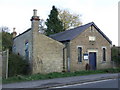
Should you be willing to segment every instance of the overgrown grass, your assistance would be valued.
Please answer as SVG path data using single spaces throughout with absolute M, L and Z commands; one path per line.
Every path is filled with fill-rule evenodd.
M 47 74 L 39 74 L 29 75 L 23 76 L 25 75 L 20 75 L 12 77 L 9 77 L 8 79 L 4 79 L 1 81 L 5 84 L 6 83 L 11 83 L 24 81 L 39 80 L 50 79 L 55 78 L 66 77 L 77 76 L 88 75 L 93 74 L 108 73 L 119 73 L 120 72 L 120 68 L 110 69 L 112 68 L 108 69 L 101 70 L 91 71 L 83 71 L 69 72 L 64 72 L 58 73 L 60 72 L 55 72 Z

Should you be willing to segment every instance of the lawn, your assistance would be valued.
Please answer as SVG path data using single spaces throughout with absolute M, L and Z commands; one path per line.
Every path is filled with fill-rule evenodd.
M 120 72 L 120 68 L 113 69 L 109 68 L 111 69 L 98 70 L 94 71 L 83 71 L 69 72 L 55 72 L 47 74 L 40 74 L 26 75 L 19 75 L 12 77 L 7 78 L 9 79 L 2 79 L 2 82 L 3 84 L 8 83 L 20 82 L 24 81 L 39 80 L 49 79 L 56 78 L 65 77 L 78 76 L 87 75 L 94 74 L 109 73 L 119 73 Z

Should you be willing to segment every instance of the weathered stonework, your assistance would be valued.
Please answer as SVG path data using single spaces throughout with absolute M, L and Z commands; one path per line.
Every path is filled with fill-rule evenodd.
M 43 73 L 58 72 L 62 72 L 63 68 L 63 51 L 62 51 L 64 47 L 65 46 L 61 43 L 46 36 L 42 34 L 38 31 L 39 29 L 39 20 L 40 20 L 38 16 L 36 16 L 37 14 L 36 10 L 34 10 L 34 14 L 31 20 L 31 29 L 28 30 L 14 38 L 13 52 L 20 55 L 24 57 L 26 57 L 26 53 L 25 52 L 27 46 L 28 48 L 28 52 L 29 50 L 28 54 L 29 58 L 28 57 L 31 67 L 31 72 L 32 74 L 39 73 Z M 28 46 L 25 45 L 27 41 L 28 45 Z
M 43 73 L 58 72 L 62 72 L 63 68 L 63 55 L 62 51 L 64 46 L 63 44 L 48 37 L 40 33 L 36 32 L 34 32 L 33 41 L 33 73 Z
M 21 35 L 18 35 L 15 39 L 14 37 L 13 51 L 14 53 L 19 54 L 24 57 L 25 57 L 25 43 L 28 42 L 29 42 L 29 60 L 32 60 L 32 32 L 33 31 L 29 30 L 28 31 Z
M 20 53 L 19 54 L 24 57 L 26 56 L 26 49 L 27 47 L 29 52 L 28 51 L 29 57 L 28 58 L 31 66 L 31 70 L 32 74 L 39 73 L 61 72 L 64 71 L 76 71 L 85 70 L 86 68 L 86 64 L 89 64 L 89 58 L 88 60 L 84 60 L 83 58 L 83 54 L 87 52 L 89 56 L 89 52 L 95 52 L 96 54 L 96 61 L 97 61 L 96 65 L 96 69 L 101 69 L 110 68 L 112 67 L 111 60 L 111 45 L 109 41 L 104 37 L 102 35 L 104 34 L 100 34 L 97 29 L 93 26 L 91 31 L 91 26 L 82 32 L 77 36 L 74 38 L 73 39 L 59 42 L 59 39 L 58 41 L 51 38 L 42 34 L 38 31 L 39 29 L 39 18 L 37 15 L 37 10 L 34 10 L 34 15 L 32 16 L 31 23 L 31 29 L 28 30 L 14 38 L 14 41 L 13 50 L 16 54 Z M 82 47 L 82 62 L 78 62 L 78 47 Z M 106 61 L 103 61 L 103 48 L 106 48 Z M 91 41 L 88 39 L 93 37 L 93 36 L 95 37 L 95 41 Z M 28 43 L 26 46 L 26 42 L 28 42 Z M 28 47 L 27 46 L 28 45 Z
M 90 27 L 87 29 L 74 39 L 70 42 L 70 46 L 71 58 L 71 71 L 74 71 L 85 70 L 86 64 L 88 63 L 89 65 L 89 60 L 83 60 L 83 54 L 85 53 L 89 53 L 90 51 L 92 52 L 96 52 L 97 56 L 97 69 L 103 69 L 112 67 L 111 62 L 111 45 L 98 31 L 94 28 L 91 32 L 91 28 Z M 78 63 L 78 48 L 77 48 L 78 46 L 82 47 L 82 62 L 80 63 Z M 103 55 L 102 48 L 103 47 L 107 48 L 106 49 L 106 60 L 107 61 L 103 62 L 102 56 L 103 58 L 102 53 Z M 95 36 L 96 38 L 95 42 L 91 43 L 89 40 L 89 36 Z

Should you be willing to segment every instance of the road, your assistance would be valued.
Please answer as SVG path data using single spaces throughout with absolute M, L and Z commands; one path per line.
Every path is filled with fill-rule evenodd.
M 61 78 L 57 78 L 44 80 L 40 80 L 30 81 L 22 82 L 16 83 L 18 82 L 14 83 L 4 84 L 1 86 L 4 88 L 35 88 L 33 87 L 38 88 L 49 88 L 62 85 L 66 85 L 66 84 L 68 85 L 78 83 L 82 83 L 95 81 L 99 81 L 107 79 L 113 78 L 113 79 L 118 77 L 118 76 L 117 72 L 116 74 L 98 74 L 92 75 L 78 76 L 69 77 Z M 118 81 L 113 80 L 114 82 L 112 83 L 115 83 L 115 81 L 117 85 L 117 82 Z M 101 82 L 97 82 L 95 83 L 99 83 Z M 68 88 L 68 86 L 65 87 Z M 73 88 L 75 87 L 73 86 L 72 86 Z M 83 87 L 82 85 L 81 89 Z
M 94 81 L 94 82 L 86 82 L 86 83 L 82 83 L 82 84 L 66 85 L 66 86 L 54 87 L 53 89 L 56 89 L 56 88 L 118 88 L 118 86 L 120 87 L 120 85 L 118 85 L 118 79 L 108 79 L 108 80 L 100 80 L 100 81 Z M 120 80 L 120 79 L 119 79 Z M 120 82 L 120 81 L 119 82 Z

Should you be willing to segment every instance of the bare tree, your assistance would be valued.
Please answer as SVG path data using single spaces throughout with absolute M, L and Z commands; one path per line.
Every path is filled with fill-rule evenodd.
M 45 24 L 45 20 L 44 19 L 40 19 L 39 27 L 39 31 L 40 33 L 45 34 L 45 29 L 46 31 Z
M 59 8 L 58 12 L 59 10 L 59 17 L 63 24 L 64 30 L 65 30 L 76 27 L 81 25 L 82 23 L 80 19 L 81 15 L 75 14 L 74 12 L 74 14 L 69 12 L 68 10 L 60 10 Z
M 9 32 L 11 30 L 6 26 L 1 26 L 0 28 L 0 32 Z

